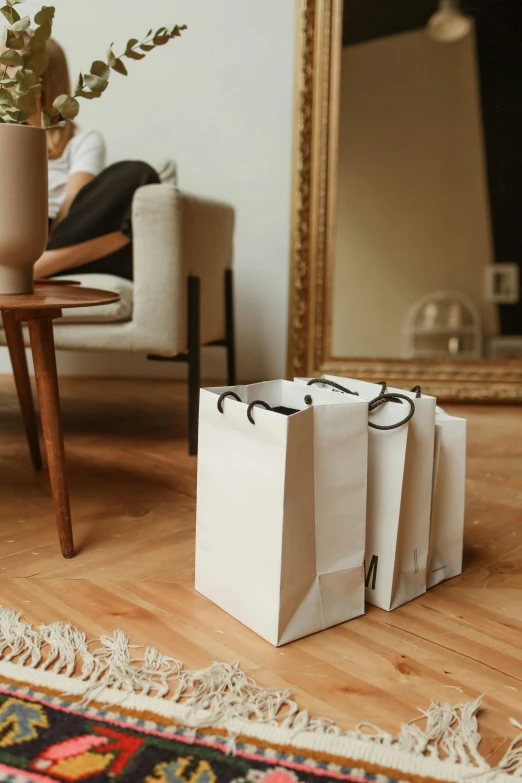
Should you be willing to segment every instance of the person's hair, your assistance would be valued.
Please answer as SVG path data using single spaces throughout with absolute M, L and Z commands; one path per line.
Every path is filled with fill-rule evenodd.
M 67 59 L 65 53 L 59 44 L 53 39 L 48 39 L 46 49 L 49 56 L 49 64 L 42 78 L 42 87 L 41 108 L 51 110 L 53 103 L 58 96 L 64 94 L 71 95 L 71 84 Z M 74 135 L 76 128 L 75 123 L 67 119 L 64 127 L 53 130 L 47 132 L 49 158 L 54 159 L 61 157 L 68 143 Z

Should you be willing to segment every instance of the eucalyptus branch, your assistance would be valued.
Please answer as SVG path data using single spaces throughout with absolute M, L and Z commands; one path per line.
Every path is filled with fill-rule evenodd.
M 83 98 L 89 100 L 100 98 L 108 86 L 111 72 L 115 71 L 125 76 L 129 74 L 122 58 L 140 60 L 144 59 L 147 53 L 177 37 L 186 29 L 186 25 L 174 25 L 168 28 L 164 26 L 154 33 L 151 29 L 141 42 L 135 38 L 128 41 L 125 51 L 118 58 L 113 51 L 113 43 L 109 49 L 106 60 L 97 60 L 93 62 L 89 73 L 80 73 L 73 96 L 65 95 L 59 96 L 54 103 L 54 107 L 66 119 L 73 120 L 78 114 L 80 107 L 78 98 Z
M 38 99 L 42 96 L 42 78 L 49 64 L 49 56 L 46 49 L 46 44 L 52 34 L 55 8 L 51 6 L 44 6 L 35 14 L 33 25 L 29 16 L 21 18 L 16 7 L 25 0 L 3 0 L 7 2 L 0 10 L 7 23 L 4 29 L 6 49 L 0 56 L 0 65 L 4 67 L 0 81 L 0 123 L 25 124 L 38 111 Z M 97 60 L 93 62 L 89 73 L 80 74 L 73 95 L 62 94 L 55 100 L 52 108 L 41 110 L 41 126 L 49 130 L 64 126 L 66 120 L 74 120 L 80 109 L 78 98 L 91 99 L 99 98 L 108 87 L 111 72 L 115 71 L 123 75 L 129 75 L 123 59 L 141 60 L 152 50 L 167 43 L 174 38 L 179 37 L 186 26 L 173 25 L 169 27 L 162 27 L 154 33 L 151 29 L 141 42 L 137 39 L 130 39 L 124 52 L 117 58 L 111 45 L 106 60 Z

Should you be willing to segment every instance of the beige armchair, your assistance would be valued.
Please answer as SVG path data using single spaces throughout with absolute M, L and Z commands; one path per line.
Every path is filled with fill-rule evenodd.
M 147 355 L 150 359 L 187 361 L 189 370 L 189 454 L 197 454 L 197 431 L 200 379 L 200 345 L 224 346 L 228 352 L 228 384 L 235 384 L 235 362 L 232 265 L 233 251 L 234 210 L 226 204 L 185 194 L 171 184 L 147 185 L 136 192 L 133 207 L 134 260 L 134 283 L 110 275 L 86 274 L 72 276 L 84 285 L 119 291 L 122 300 L 117 304 L 71 312 L 54 325 L 56 350 L 87 351 L 121 351 Z M 4 332 L 0 330 L 0 344 L 6 345 Z

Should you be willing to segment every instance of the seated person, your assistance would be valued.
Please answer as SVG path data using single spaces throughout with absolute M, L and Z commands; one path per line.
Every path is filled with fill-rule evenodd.
M 137 189 L 145 185 L 159 182 L 159 176 L 153 168 L 142 162 L 124 161 L 105 168 L 106 154 L 104 138 L 97 130 L 80 131 L 72 121 L 66 121 L 66 126 L 48 132 L 49 172 L 49 223 L 50 237 L 46 250 L 35 266 L 35 278 L 84 273 L 106 273 L 133 280 L 131 211 L 133 198 Z M 43 78 L 42 108 L 51 108 L 54 101 L 60 94 L 71 94 L 67 60 L 61 47 L 52 38 L 46 46 L 51 59 Z M 39 111 L 30 124 L 40 125 Z

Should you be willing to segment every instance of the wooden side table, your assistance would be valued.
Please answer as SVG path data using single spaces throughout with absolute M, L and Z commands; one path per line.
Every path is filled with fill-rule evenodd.
M 95 289 L 84 288 L 70 283 L 43 281 L 35 284 L 34 294 L 21 295 L 0 295 L 0 307 L 23 420 L 33 465 L 39 471 L 42 467 L 38 435 L 37 419 L 34 406 L 22 331 L 22 322 L 28 323 L 40 409 L 41 422 L 46 450 L 49 473 L 62 555 L 66 558 L 75 557 L 68 492 L 66 479 L 64 446 L 61 423 L 59 394 L 52 321 L 62 316 L 62 309 L 83 307 L 113 303 L 120 299 L 117 294 Z

